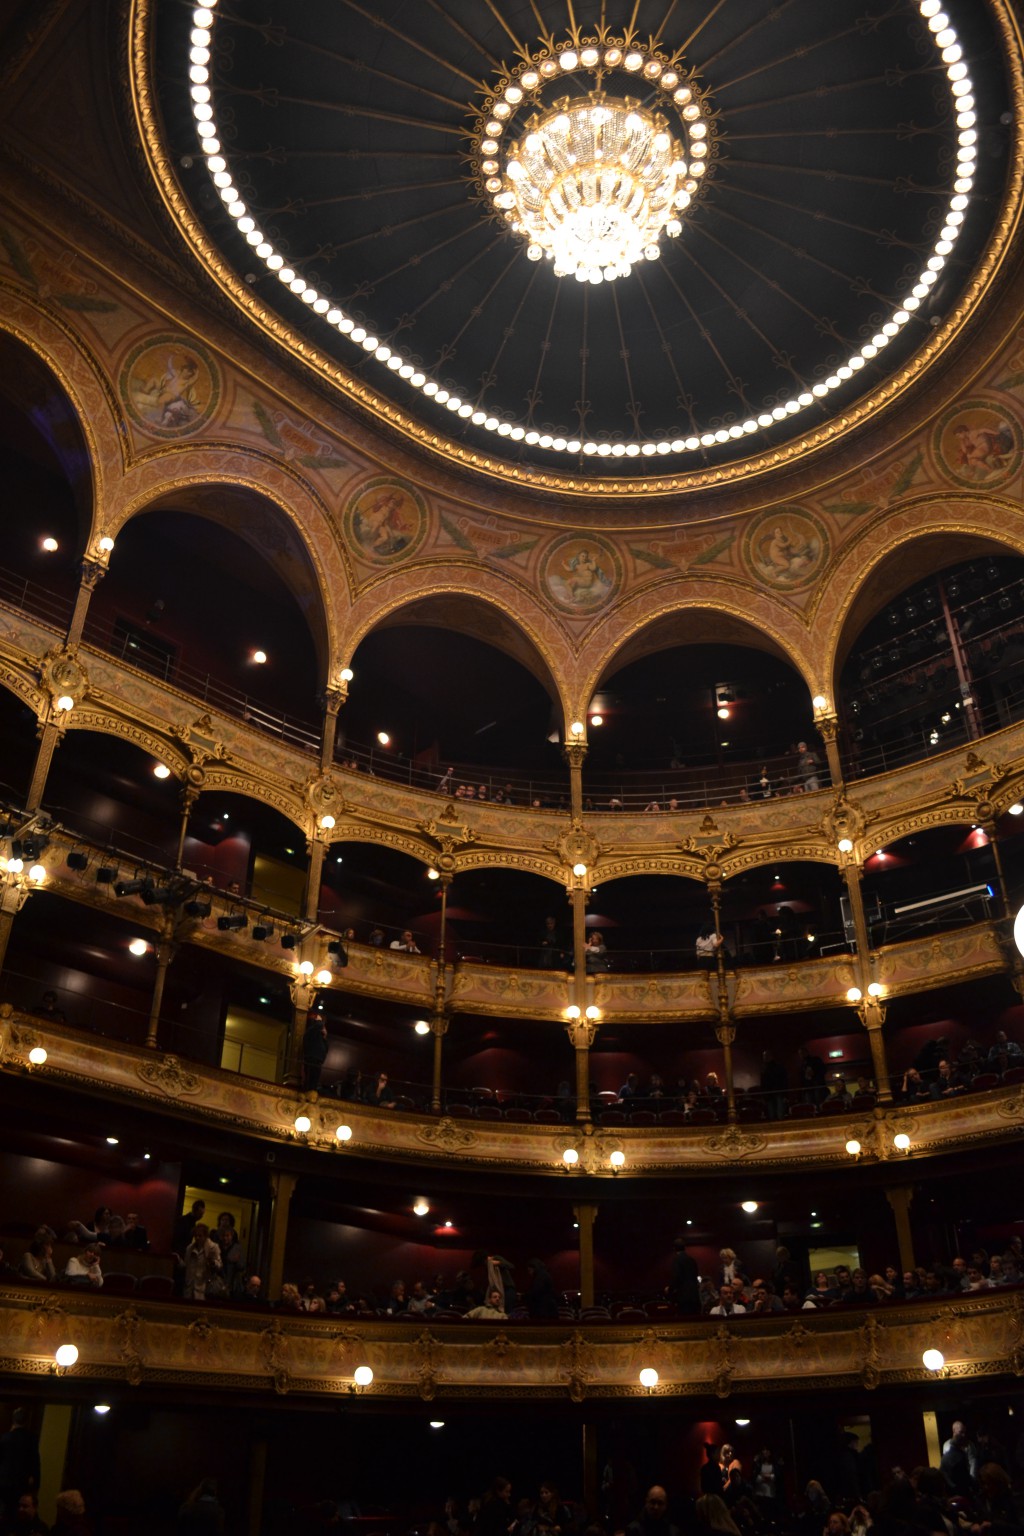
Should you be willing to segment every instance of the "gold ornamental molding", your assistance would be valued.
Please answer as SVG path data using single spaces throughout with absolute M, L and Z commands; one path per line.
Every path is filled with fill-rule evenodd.
M 703 491 L 750 479 L 800 462 L 820 449 L 837 444 L 899 400 L 953 344 L 980 305 L 1004 263 L 1019 220 L 1024 171 L 1024 135 L 1013 136 L 1004 198 L 988 245 L 955 309 L 898 373 L 885 381 L 872 395 L 841 412 L 833 420 L 790 443 L 736 463 L 709 470 L 623 480 L 560 475 L 498 459 L 453 440 L 411 418 L 293 330 L 235 274 L 193 214 L 163 142 L 151 71 L 155 0 L 131 0 L 128 25 L 128 59 L 131 100 L 143 153 L 160 197 L 190 251 L 223 294 L 261 332 L 297 362 L 334 387 L 343 399 L 366 412 L 380 424 L 459 470 L 469 470 L 512 484 L 575 498 L 607 497 L 624 501 Z M 1009 0 L 988 0 L 1002 38 L 1015 119 L 1024 117 L 1024 81 L 1019 30 Z
M 622 1326 L 461 1323 L 423 1325 L 287 1316 L 261 1310 L 138 1301 L 77 1292 L 48 1293 L 13 1287 L 0 1292 L 1 1371 L 24 1382 L 63 1376 L 68 1385 L 101 1383 L 153 1388 L 189 1386 L 224 1398 L 233 1393 L 316 1398 L 414 1399 L 567 1398 L 572 1401 L 716 1396 L 722 1402 L 735 1393 L 864 1388 L 1024 1376 L 1024 1299 L 1020 1291 L 982 1293 L 953 1302 L 740 1320 L 731 1324 L 712 1320 Z M 54 1353 L 68 1342 L 79 1351 L 75 1365 L 59 1371 Z M 921 1356 L 937 1347 L 946 1359 L 940 1373 L 926 1371 Z M 650 1391 L 639 1383 L 639 1372 L 651 1366 L 658 1372 L 658 1385 Z M 370 1367 L 372 1382 L 358 1386 L 354 1376 L 360 1367 Z
M 738 1166 L 766 1171 L 850 1167 L 849 1141 L 859 1142 L 861 1162 L 919 1166 L 932 1158 L 987 1144 L 1014 1142 L 1024 1136 L 1024 1087 L 1001 1088 L 952 1100 L 804 1121 L 763 1122 L 753 1127 L 616 1127 L 613 1131 L 587 1126 L 554 1131 L 550 1126 L 456 1119 L 412 1112 L 390 1111 L 329 1099 L 313 1101 L 291 1090 L 154 1051 L 110 1041 L 14 1012 L 9 1003 L 0 1005 L 0 1097 L 29 1081 L 61 1085 L 108 1103 L 115 1101 L 157 1114 L 218 1127 L 227 1133 L 290 1146 L 316 1160 L 356 1155 L 385 1161 L 515 1171 L 565 1180 L 564 1149 L 575 1146 L 584 1164 L 575 1178 L 702 1177 L 731 1174 Z M 613 1174 L 607 1154 L 615 1148 L 625 1152 L 625 1165 Z M 311 1122 L 306 1133 L 294 1128 L 300 1110 Z M 44 1062 L 33 1064 L 29 1052 L 46 1051 Z M 340 1141 L 336 1131 L 344 1123 L 352 1136 Z M 909 1137 L 908 1148 L 896 1147 L 896 1135 Z

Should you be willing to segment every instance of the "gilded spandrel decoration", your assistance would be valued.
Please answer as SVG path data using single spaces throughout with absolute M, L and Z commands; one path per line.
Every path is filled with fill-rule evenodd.
M 216 407 L 220 396 L 220 372 L 209 351 L 193 338 L 179 334 L 164 334 L 149 338 L 135 347 L 126 359 L 119 376 L 119 391 L 122 402 L 132 423 L 146 435 L 173 439 L 193 436 L 206 424 Z
M 732 1160 L 736 1160 L 751 1156 L 767 1147 L 767 1138 L 762 1135 L 741 1130 L 736 1124 L 729 1124 L 719 1131 L 703 1140 L 703 1148 L 709 1155 Z
M 417 1140 L 449 1152 L 460 1151 L 473 1145 L 479 1139 L 476 1134 L 447 1116 L 442 1116 L 440 1120 L 419 1127 L 417 1131 Z
M 140 1062 L 137 1066 L 137 1075 L 145 1083 L 172 1098 L 198 1095 L 203 1089 L 203 1082 L 198 1073 L 183 1067 L 174 1055 L 166 1055 L 161 1060 Z

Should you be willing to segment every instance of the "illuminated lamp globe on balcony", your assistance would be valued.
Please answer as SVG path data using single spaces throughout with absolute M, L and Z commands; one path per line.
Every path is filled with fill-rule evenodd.
M 551 259 L 555 274 L 595 283 L 627 276 L 635 263 L 660 257 L 660 237 L 676 237 L 682 229 L 678 214 L 689 205 L 696 183 L 689 178 L 684 147 L 670 134 L 665 118 L 632 101 L 607 97 L 598 90 L 579 100 L 564 100 L 529 120 L 523 138 L 510 146 L 494 204 L 526 242 L 530 260 Z

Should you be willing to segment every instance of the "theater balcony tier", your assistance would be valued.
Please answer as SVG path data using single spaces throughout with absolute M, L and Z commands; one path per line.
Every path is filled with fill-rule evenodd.
M 387 1110 L 330 1099 L 313 1100 L 289 1089 L 182 1061 L 173 1055 L 114 1043 L 22 1015 L 0 1007 L 0 1070 L 12 1088 L 19 1079 L 84 1095 L 254 1139 L 288 1149 L 287 1162 L 312 1170 L 349 1157 L 471 1170 L 490 1169 L 550 1177 L 584 1188 L 590 1180 L 677 1176 L 683 1179 L 733 1174 L 736 1169 L 792 1170 L 850 1165 L 849 1142 L 859 1142 L 859 1161 L 899 1165 L 1020 1138 L 1024 1124 L 1024 1085 L 1005 1086 L 944 1103 L 892 1106 L 816 1119 L 743 1125 L 596 1127 L 589 1123 L 546 1125 L 462 1120 L 443 1115 Z M 616 1149 L 625 1152 L 624 1167 L 613 1170 L 609 1158 Z M 571 1148 L 579 1155 L 575 1167 L 567 1168 L 563 1154 Z M 295 1129 L 300 1114 L 310 1119 L 308 1132 Z M 46 1051 L 42 1064 L 32 1064 L 30 1052 Z M 352 1136 L 339 1140 L 339 1126 L 348 1126 Z M 907 1147 L 896 1147 L 896 1138 L 910 1138 Z
M 473 804 L 340 767 L 322 773 L 316 753 L 218 710 L 84 644 L 69 658 L 62 653 L 59 632 L 9 604 L 0 603 L 0 680 L 42 719 L 52 719 L 52 699 L 46 685 L 58 662 L 76 669 L 76 707 L 60 719 L 61 732 L 87 730 L 117 736 L 152 754 L 193 789 L 237 792 L 278 809 L 311 839 L 323 835 L 322 817 L 333 817 L 330 842 L 361 841 L 391 847 L 454 873 L 493 865 L 534 872 L 565 886 L 581 850 L 570 837 L 570 817 L 556 810 Z M 730 877 L 773 860 L 837 861 L 837 842 L 849 836 L 854 859 L 929 826 L 994 821 L 1024 792 L 1024 721 L 992 733 L 979 741 L 844 787 L 755 803 L 720 805 L 655 814 L 587 812 L 583 819 L 590 882 L 656 872 L 698 879 Z
M 307 1398 L 443 1399 L 509 1397 L 591 1400 L 771 1393 L 799 1388 L 874 1388 L 936 1379 L 922 1364 L 924 1351 L 938 1348 L 946 1359 L 940 1375 L 954 1380 L 1024 1376 L 1024 1296 L 1015 1290 L 949 1302 L 823 1314 L 637 1325 L 419 1324 L 283 1317 L 266 1309 L 247 1311 L 224 1306 L 132 1302 L 93 1294 L 12 1290 L 0 1292 L 1 1367 L 9 1379 L 48 1378 L 56 1372 L 54 1353 L 61 1344 L 75 1343 L 79 1360 L 63 1374 L 66 1388 L 95 1384 L 203 1388 L 215 1393 L 250 1393 Z M 640 1370 L 653 1368 L 659 1375 L 653 1390 L 640 1385 Z M 373 1383 L 356 1387 L 353 1373 L 368 1365 Z

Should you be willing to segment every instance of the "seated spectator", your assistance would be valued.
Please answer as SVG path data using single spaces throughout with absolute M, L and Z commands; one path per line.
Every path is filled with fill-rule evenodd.
M 783 1310 L 787 1312 L 796 1312 L 802 1310 L 804 1306 L 803 1298 L 796 1287 L 795 1283 L 787 1282 L 783 1290 L 782 1299 Z
M 5 1536 L 48 1536 L 49 1528 L 38 1516 L 38 1502 L 35 1492 L 23 1492 L 20 1497 L 16 1508 L 11 1511 L 12 1517 L 5 1529 Z
M 719 1290 L 719 1299 L 717 1304 L 711 1308 L 710 1316 L 718 1316 L 744 1315 L 747 1310 L 745 1306 L 735 1301 L 733 1288 L 731 1284 L 723 1283 Z
M 57 1494 L 55 1502 L 56 1517 L 51 1530 L 51 1536 L 89 1536 L 90 1527 L 85 1517 L 85 1504 L 81 1492 L 76 1489 L 67 1489 Z
M 988 1070 L 1001 1073 L 1006 1071 L 1008 1067 L 1024 1064 L 1024 1050 L 1017 1042 L 1009 1040 L 1005 1031 L 1001 1030 L 996 1033 L 995 1041 L 988 1054 L 987 1061 Z
M 282 1285 L 280 1297 L 276 1305 L 279 1311 L 297 1315 L 302 1313 L 302 1299 L 297 1285 L 287 1282 Z
M 393 1284 L 386 1309 L 388 1315 L 397 1315 L 407 1310 L 408 1302 L 404 1281 L 398 1280 Z
M 757 1314 L 774 1314 L 783 1312 L 785 1309 L 783 1301 L 773 1293 L 763 1280 L 755 1279 L 752 1286 L 751 1295 L 751 1307 L 748 1309 Z
M 29 1245 L 22 1257 L 20 1265 L 20 1273 L 23 1278 L 37 1284 L 52 1284 L 56 1282 L 57 1277 L 52 1258 L 52 1243 L 48 1240 L 36 1238 Z
M 395 1096 L 388 1086 L 388 1073 L 380 1072 L 368 1090 L 364 1093 L 363 1102 L 369 1105 L 381 1108 L 391 1109 L 395 1108 Z
M 502 1300 L 501 1293 L 495 1289 L 491 1289 L 487 1294 L 487 1298 L 484 1303 L 471 1309 L 465 1314 L 467 1318 L 474 1320 L 507 1320 L 507 1314 L 502 1308 Z
M 50 990 L 45 992 L 40 1000 L 32 1010 L 33 1015 L 53 1022 L 66 1023 L 65 1015 L 58 1005 L 57 995 L 54 991 Z
M 894 1300 L 894 1291 L 892 1286 L 883 1276 L 876 1273 L 870 1276 L 868 1282 L 869 1287 L 877 1302 L 882 1303 Z
M 805 1295 L 803 1310 L 822 1309 L 830 1307 L 838 1300 L 838 1291 L 826 1271 L 816 1271 L 811 1289 Z
M 585 951 L 585 966 L 587 974 L 592 974 L 609 970 L 610 966 L 607 948 L 602 934 L 595 929 L 588 936 Z
M 975 1266 L 967 1266 L 965 1291 L 972 1292 L 993 1289 L 992 1282 Z
M 100 1250 L 95 1247 L 88 1247 L 80 1255 L 74 1254 L 69 1257 L 63 1277 L 67 1282 L 80 1288 L 101 1288 L 103 1284 L 103 1276 L 100 1264 Z
M 385 935 L 383 929 L 376 925 L 371 931 L 367 941 L 369 946 L 378 948 L 383 947 L 385 940 Z
M 239 1300 L 244 1303 L 255 1303 L 263 1301 L 261 1276 L 253 1274 L 245 1279 L 237 1295 Z
M 869 1306 L 877 1304 L 877 1299 L 870 1286 L 867 1273 L 862 1268 L 858 1268 L 851 1273 L 849 1286 L 844 1285 L 840 1286 L 840 1294 L 838 1300 L 838 1306 Z M 837 1269 L 837 1278 L 840 1273 Z
M 316 1283 L 312 1278 L 307 1278 L 303 1283 L 300 1292 L 300 1303 L 302 1311 L 307 1314 L 318 1315 L 326 1313 L 326 1304 L 324 1298 L 319 1294 Z
M 107 1207 L 100 1207 L 95 1212 L 90 1225 L 74 1220 L 69 1225 L 69 1232 L 65 1240 L 93 1244 L 106 1244 L 113 1212 Z
M 1002 1256 L 994 1255 L 990 1258 L 989 1268 L 989 1284 L 994 1288 L 1001 1287 L 1013 1282 L 1008 1281 L 1006 1277 L 1006 1267 Z
M 632 1099 L 637 1099 L 642 1097 L 638 1075 L 634 1072 L 629 1072 L 626 1081 L 618 1091 L 618 1099 L 620 1103 L 627 1102 Z
M 345 1281 L 339 1279 L 328 1287 L 325 1299 L 327 1313 L 331 1315 L 351 1315 L 355 1309 L 353 1304 L 348 1295 L 347 1288 Z
M 222 1263 L 219 1245 L 212 1240 L 207 1225 L 197 1221 L 193 1230 L 192 1240 L 188 1245 L 183 1256 L 184 1264 L 184 1295 L 186 1299 L 205 1300 L 208 1286 L 214 1277 L 220 1274 Z
M 421 951 L 416 943 L 412 930 L 407 929 L 402 932 L 401 937 L 392 941 L 389 947 L 391 950 L 400 951 L 410 954 L 420 955 Z
M 696 1499 L 695 1512 L 698 1525 L 701 1529 L 718 1533 L 722 1536 L 741 1536 L 740 1530 L 721 1495 L 704 1493 Z
M 420 1316 L 428 1316 L 437 1311 L 437 1305 L 435 1299 L 428 1291 L 422 1280 L 417 1280 L 414 1284 L 408 1299 L 407 1308 L 408 1312 Z
M 721 934 L 717 933 L 713 925 L 706 925 L 697 936 L 695 947 L 695 954 L 698 965 L 708 969 L 714 968 L 718 952 L 722 947 L 724 940 Z
M 541 969 L 557 969 L 563 967 L 565 963 L 564 947 L 555 917 L 549 914 L 545 919 L 544 931 L 539 944 Z
M 725 1099 L 725 1093 L 719 1081 L 717 1073 L 713 1071 L 709 1071 L 706 1076 L 703 1088 L 703 1095 L 706 1100 L 710 1100 L 714 1105 Z
M 932 1085 L 931 1092 L 932 1097 L 936 1099 L 949 1098 L 963 1094 L 966 1086 L 963 1078 L 959 1072 L 954 1069 L 950 1061 L 944 1058 L 938 1063 L 938 1074 Z

